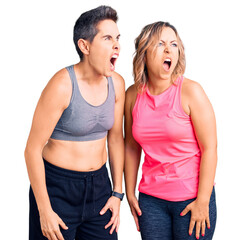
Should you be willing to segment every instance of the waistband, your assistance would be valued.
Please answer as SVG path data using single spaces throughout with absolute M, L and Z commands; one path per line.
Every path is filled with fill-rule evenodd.
M 79 180 L 95 176 L 99 176 L 98 175 L 107 173 L 106 162 L 100 169 L 93 171 L 89 171 L 85 172 L 81 171 L 76 171 L 63 168 L 56 166 L 50 163 L 43 158 L 45 169 L 45 171 L 51 174 L 54 174 L 59 176 L 68 178 L 73 179 L 79 179 Z

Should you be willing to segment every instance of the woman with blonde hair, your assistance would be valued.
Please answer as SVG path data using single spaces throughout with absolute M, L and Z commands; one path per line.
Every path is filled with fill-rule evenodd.
M 183 44 L 174 26 L 166 22 L 156 22 L 144 27 L 140 34 L 136 39 L 135 46 L 136 50 L 133 63 L 134 77 L 135 83 L 126 91 L 125 112 L 125 180 L 127 197 L 137 228 L 141 233 L 142 239 L 147 240 L 160 239 L 165 240 L 212 239 L 216 223 L 216 206 L 214 182 L 217 160 L 217 143 L 215 118 L 213 109 L 204 91 L 198 83 L 183 77 L 185 70 L 185 57 Z M 142 178 L 139 185 L 139 201 L 135 195 L 135 190 L 142 149 L 145 155 L 142 170 Z

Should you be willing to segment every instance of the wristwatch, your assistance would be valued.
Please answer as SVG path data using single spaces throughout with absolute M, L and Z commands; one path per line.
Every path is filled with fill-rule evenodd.
M 118 198 L 122 201 L 124 196 L 124 193 L 120 193 L 113 191 L 112 192 L 112 196 L 114 196 Z

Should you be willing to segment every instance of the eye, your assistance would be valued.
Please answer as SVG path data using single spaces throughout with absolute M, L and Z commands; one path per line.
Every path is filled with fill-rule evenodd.
M 177 43 L 172 43 L 171 46 L 173 47 L 177 47 L 178 46 Z
M 110 40 L 111 38 L 111 36 L 107 36 L 103 39 L 106 40 Z
M 158 45 L 158 47 L 163 46 L 165 44 L 163 42 L 159 42 Z

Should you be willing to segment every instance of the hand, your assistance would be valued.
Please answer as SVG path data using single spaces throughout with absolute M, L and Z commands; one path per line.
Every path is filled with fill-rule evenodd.
M 121 200 L 118 198 L 113 196 L 111 197 L 110 197 L 105 205 L 100 212 L 101 215 L 105 214 L 108 209 L 112 212 L 112 216 L 109 222 L 105 227 L 105 229 L 106 229 L 112 225 L 113 225 L 110 231 L 110 233 L 111 235 L 116 227 L 116 232 L 118 232 L 118 230 L 120 223 L 119 210 L 120 212 L 120 204 Z
M 59 225 L 65 230 L 69 229 L 68 228 L 59 216 L 52 210 L 48 210 L 41 213 L 40 214 L 40 219 L 41 229 L 44 236 L 48 238 L 48 240 L 64 240 L 60 230 Z
M 139 206 L 139 204 L 137 198 L 134 196 L 136 195 L 132 196 L 131 198 L 128 198 L 129 206 L 130 206 L 131 212 L 134 218 L 135 223 L 138 231 L 140 231 L 139 223 L 138 220 L 138 216 L 141 216 L 142 214 L 142 212 Z
M 196 238 L 199 239 L 200 235 L 200 230 L 203 237 L 205 234 L 206 223 L 208 229 L 210 228 L 209 209 L 209 204 L 207 203 L 199 202 L 199 200 L 197 199 L 191 203 L 182 211 L 181 216 L 185 216 L 190 210 L 191 212 L 191 217 L 189 229 L 189 235 L 192 235 L 193 230 L 196 223 Z

